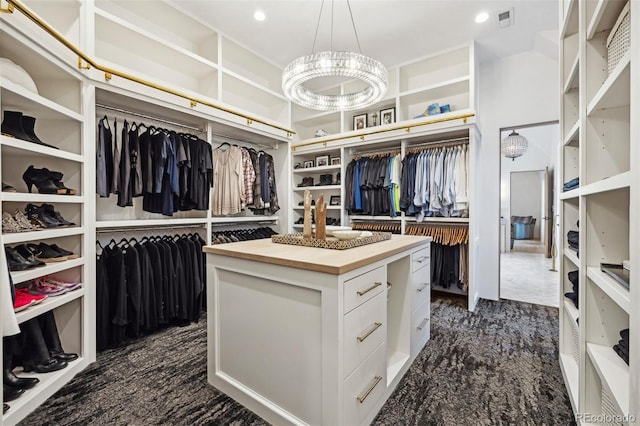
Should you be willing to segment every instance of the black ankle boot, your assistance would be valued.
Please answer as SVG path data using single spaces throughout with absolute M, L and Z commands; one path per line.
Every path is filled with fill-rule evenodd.
M 29 372 L 34 371 L 38 373 L 46 373 L 56 371 L 65 368 L 68 364 L 64 361 L 58 360 L 51 357 L 39 322 L 39 318 L 35 318 L 30 320 L 26 321 L 21 324 L 21 330 L 24 336 L 25 342 L 22 348 L 22 359 L 17 364 L 22 365 L 25 372 Z M 48 312 L 40 316 L 53 316 L 53 312 Z
M 8 404 L 4 404 L 3 402 L 3 415 L 8 409 L 9 411 L 10 406 Z
M 33 387 L 38 383 L 39 383 L 39 379 L 35 378 L 24 378 L 18 377 L 13 373 L 12 368 L 13 356 L 7 350 L 3 350 L 3 384 L 8 387 L 24 389 L 29 389 Z
M 22 122 L 22 112 L 10 111 L 4 110 L 4 117 L 3 121 L 1 125 L 1 130 L 2 134 L 4 134 L 15 137 L 15 138 L 27 141 L 31 141 L 31 140 L 24 130 Z
M 41 328 L 48 350 L 50 356 L 60 361 L 64 361 L 69 362 L 77 359 L 78 355 L 74 353 L 65 353 L 62 347 L 53 313 L 50 311 L 38 317 Z
M 33 117 L 22 115 L 22 127 L 25 134 L 32 142 L 49 147 L 53 148 L 58 149 L 57 147 L 47 144 L 40 140 L 35 133 L 35 123 L 36 119 Z
M 19 388 L 15 388 L 4 385 L 3 386 L 3 401 L 11 401 L 16 399 L 22 395 L 25 391 L 24 389 Z

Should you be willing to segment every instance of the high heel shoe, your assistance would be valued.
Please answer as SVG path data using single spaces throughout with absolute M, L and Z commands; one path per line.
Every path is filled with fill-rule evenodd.
M 33 185 L 37 187 L 39 193 L 44 194 L 75 195 L 75 191 L 65 187 L 63 183 L 60 180 L 63 174 L 59 172 L 50 172 L 47 168 L 37 169 L 30 165 L 23 175 L 23 179 L 27 186 L 29 193 L 31 193 Z

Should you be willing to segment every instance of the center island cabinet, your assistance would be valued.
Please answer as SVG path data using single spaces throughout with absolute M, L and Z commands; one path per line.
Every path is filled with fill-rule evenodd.
M 430 337 L 430 237 L 394 235 L 389 240 L 345 250 L 337 250 L 280 244 L 267 239 L 208 246 L 203 249 L 207 255 L 208 382 L 273 424 L 348 425 L 363 425 L 371 422 Z

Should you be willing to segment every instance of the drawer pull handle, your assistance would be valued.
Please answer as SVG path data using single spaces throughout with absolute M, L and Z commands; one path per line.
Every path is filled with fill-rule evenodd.
M 365 391 L 363 395 L 357 397 L 357 400 L 362 404 L 373 390 L 378 384 L 382 379 L 382 377 L 380 376 L 375 376 L 372 385 Z
M 357 291 L 358 296 L 362 296 L 372 290 L 382 285 L 382 282 L 375 282 L 372 286 L 366 289 L 361 291 Z
M 422 322 L 418 325 L 417 329 L 420 331 L 425 327 L 428 322 L 428 318 L 424 318 Z
M 422 292 L 428 285 L 427 283 L 422 283 L 423 285 L 417 289 L 418 292 Z
M 418 263 L 421 263 L 427 259 L 429 258 L 427 256 L 423 256 L 419 258 L 415 261 Z
M 363 342 L 366 338 L 374 332 L 380 327 L 382 326 L 382 323 L 378 322 L 375 322 L 373 327 L 362 336 L 358 336 L 357 339 L 359 342 Z

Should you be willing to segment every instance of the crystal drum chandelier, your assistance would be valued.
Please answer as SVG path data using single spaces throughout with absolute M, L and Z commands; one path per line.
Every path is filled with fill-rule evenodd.
M 359 53 L 344 51 L 324 51 L 311 54 L 297 59 L 292 62 L 284 69 L 282 79 L 282 88 L 286 97 L 295 103 L 308 108 L 325 111 L 343 111 L 361 109 L 377 102 L 386 94 L 388 86 L 388 73 L 385 67 L 378 61 Z M 324 77 L 337 77 L 357 79 L 367 84 L 367 88 L 358 92 L 336 95 L 329 95 L 317 93 L 303 85 L 310 80 Z M 349 1 L 347 0 L 350 15 L 359 50 L 361 51 Z M 318 27 L 322 14 L 323 0 L 318 21 Z M 317 37 L 317 29 L 312 51 L 314 51 Z
M 515 158 L 522 156 L 526 152 L 528 147 L 528 143 L 525 137 L 519 134 L 513 129 L 512 133 L 501 141 L 501 151 L 504 156 L 513 160 L 511 161 L 515 161 Z

